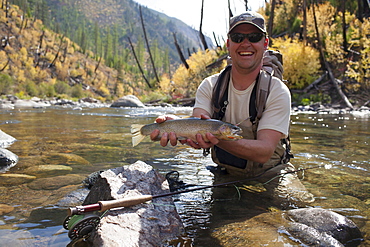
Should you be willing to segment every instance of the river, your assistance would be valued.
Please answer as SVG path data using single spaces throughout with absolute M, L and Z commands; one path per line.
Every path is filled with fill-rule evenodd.
M 42 109 L 24 109 L 0 110 L 0 129 L 18 140 L 7 149 L 19 156 L 19 164 L 0 174 L 0 209 L 5 207 L 5 211 L 0 210 L 0 246 L 67 246 L 70 241 L 66 231 L 62 226 L 66 213 L 65 207 L 60 206 L 60 201 L 67 193 L 80 189 L 82 180 L 92 172 L 121 166 L 141 160 L 151 165 L 162 173 L 174 170 L 179 171 L 180 179 L 187 183 L 202 185 L 211 185 L 214 181 L 214 175 L 205 168 L 213 163 L 209 157 L 203 157 L 201 150 L 195 150 L 185 146 L 163 147 L 147 139 L 133 149 L 131 142 L 130 125 L 134 123 L 147 124 L 153 122 L 156 117 L 163 114 L 174 114 L 185 117 L 191 113 L 191 108 L 181 107 L 157 107 L 137 109 L 129 108 L 51 108 Z M 316 200 L 312 206 L 331 209 L 352 219 L 366 236 L 360 246 L 370 246 L 370 206 L 370 155 L 370 113 L 355 112 L 347 114 L 292 113 L 291 136 L 293 153 L 295 157 L 291 162 L 299 168 L 323 167 L 306 170 L 300 174 L 304 184 L 314 195 Z M 216 201 L 213 189 L 208 189 L 179 195 L 175 198 L 177 208 L 189 236 L 193 240 L 194 246 L 222 246 L 215 238 L 214 233 L 223 226 L 247 218 L 251 218 L 258 210 L 266 212 L 265 204 L 260 205 L 253 192 L 247 195 L 236 190 L 234 194 L 219 194 Z

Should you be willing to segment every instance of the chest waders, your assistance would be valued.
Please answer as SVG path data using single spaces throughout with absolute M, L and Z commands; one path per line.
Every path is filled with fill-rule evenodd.
M 263 164 L 240 158 L 216 146 L 212 147 L 212 158 L 215 163 L 227 169 L 228 173 L 237 175 L 241 175 L 248 177 L 258 176 L 267 170 L 280 164 L 288 163 L 293 156 L 290 152 L 290 142 L 288 137 L 280 140 L 270 160 Z M 250 98 L 249 109 L 250 117 L 239 125 L 243 131 L 242 136 L 246 139 L 257 139 L 257 130 L 260 119 L 265 108 L 266 101 L 269 94 L 272 75 L 263 70 L 261 70 L 258 76 Z M 230 78 L 231 64 L 223 70 L 218 79 L 213 90 L 212 102 L 213 112 L 212 118 L 222 120 L 225 114 L 228 103 L 228 90 Z

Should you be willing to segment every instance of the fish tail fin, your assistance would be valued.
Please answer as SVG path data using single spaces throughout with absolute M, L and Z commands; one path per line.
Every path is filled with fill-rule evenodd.
M 133 147 L 134 147 L 140 143 L 145 137 L 145 136 L 141 134 L 141 128 L 145 125 L 136 124 L 132 124 L 131 126 L 132 142 Z

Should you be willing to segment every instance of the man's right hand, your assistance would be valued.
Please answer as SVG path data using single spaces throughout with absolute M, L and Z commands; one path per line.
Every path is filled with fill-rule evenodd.
M 176 146 L 177 144 L 177 137 L 175 133 L 174 132 L 166 133 L 168 132 L 160 133 L 161 132 L 157 129 L 150 134 L 150 137 L 152 141 L 157 141 L 158 139 L 158 137 L 161 133 L 160 144 L 160 145 L 164 147 L 167 146 L 168 142 L 170 142 L 172 146 Z M 174 115 L 162 115 L 164 116 L 160 116 L 154 121 L 157 123 L 161 123 L 169 120 L 177 119 L 180 118 Z

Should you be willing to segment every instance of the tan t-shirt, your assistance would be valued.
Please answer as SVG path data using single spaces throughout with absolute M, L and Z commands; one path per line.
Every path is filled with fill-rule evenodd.
M 287 137 L 289 130 L 291 99 L 289 89 L 282 81 L 275 77 L 271 80 L 270 93 L 266 103 L 266 107 L 259 122 L 258 130 L 265 129 L 271 129 L 282 133 L 282 138 Z M 245 119 L 249 118 L 249 101 L 255 82 L 245 90 L 240 91 L 234 88 L 231 77 L 230 75 L 230 80 L 228 94 L 228 99 L 229 103 L 227 107 L 223 121 L 235 124 L 239 123 Z M 215 74 L 203 80 L 203 81 L 198 88 L 196 95 L 196 99 L 194 108 L 200 108 L 212 115 L 213 111 L 211 102 L 212 96 L 212 92 L 218 78 L 219 74 Z

